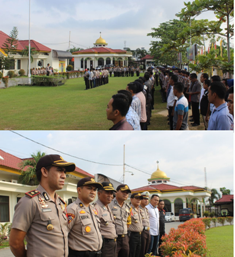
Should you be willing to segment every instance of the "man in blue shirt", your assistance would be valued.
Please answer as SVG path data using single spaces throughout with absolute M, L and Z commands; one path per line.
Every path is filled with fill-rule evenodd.
M 215 107 L 212 113 L 209 121 L 208 130 L 230 130 L 232 126 L 233 122 L 233 117 L 229 112 L 227 104 L 225 101 L 226 89 L 222 82 L 216 81 L 214 82 L 213 82 L 209 88 L 208 99 L 210 103 L 213 103 Z

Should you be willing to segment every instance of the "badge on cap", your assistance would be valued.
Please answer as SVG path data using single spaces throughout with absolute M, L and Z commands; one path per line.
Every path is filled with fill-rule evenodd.
M 109 186 L 112 187 L 112 184 L 110 182 Z
M 85 230 L 88 234 L 91 230 L 92 229 L 88 226 L 87 227 L 86 225 Z
M 90 181 L 95 182 L 95 181 L 92 177 Z

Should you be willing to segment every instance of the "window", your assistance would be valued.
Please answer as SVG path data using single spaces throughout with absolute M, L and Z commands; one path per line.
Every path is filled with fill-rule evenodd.
M 165 199 L 164 200 L 165 208 L 164 208 L 166 212 L 171 212 L 171 202 L 169 200 Z
M 5 69 L 8 70 L 14 70 L 15 68 L 15 59 L 6 59 L 5 62 Z
M 9 222 L 9 196 L 0 196 L 0 222 Z
M 182 209 L 183 209 L 183 203 L 182 199 L 178 198 L 177 198 L 174 203 L 175 215 L 175 216 L 179 216 L 179 210 Z
M 21 60 L 18 59 L 17 62 L 17 69 L 21 69 Z

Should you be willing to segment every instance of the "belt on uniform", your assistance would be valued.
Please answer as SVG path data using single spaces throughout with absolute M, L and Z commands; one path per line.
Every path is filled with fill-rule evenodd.
M 144 232 L 145 230 L 149 231 L 151 229 L 148 227 L 144 227 L 143 230 Z
M 127 234 L 121 234 L 123 235 L 118 235 L 119 239 L 121 236 L 123 238 L 127 236 Z
M 101 255 L 101 251 L 80 251 L 72 250 L 70 247 L 69 250 L 69 256 L 72 255 L 72 256 L 85 257 L 100 257 Z
M 114 242 L 112 241 L 116 242 L 117 239 L 115 238 L 113 239 L 103 238 L 103 241 L 108 242 Z
M 141 234 L 142 230 L 141 232 L 136 232 L 130 231 L 132 235 L 133 234 Z

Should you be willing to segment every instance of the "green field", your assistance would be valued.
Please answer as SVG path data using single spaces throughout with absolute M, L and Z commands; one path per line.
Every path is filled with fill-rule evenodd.
M 117 78 L 112 77 L 108 84 L 89 90 L 85 90 L 85 84 L 83 78 L 71 79 L 67 80 L 65 85 L 57 87 L 42 87 L 18 86 L 0 90 L 0 108 L 1 112 L 0 117 L 0 130 L 107 130 L 112 126 L 112 122 L 106 119 L 106 107 L 112 95 L 121 89 L 125 89 L 128 83 L 138 78 L 137 77 Z M 151 124 L 148 129 L 151 130 L 169 130 L 165 114 L 158 113 L 166 110 L 166 103 L 162 103 L 158 86 L 155 95 L 155 105 L 152 113 Z M 202 125 L 194 129 L 203 129 Z
M 210 257 L 232 257 L 233 255 L 233 226 L 224 226 L 220 227 L 212 228 L 206 231 L 206 242 L 208 250 L 207 256 Z

